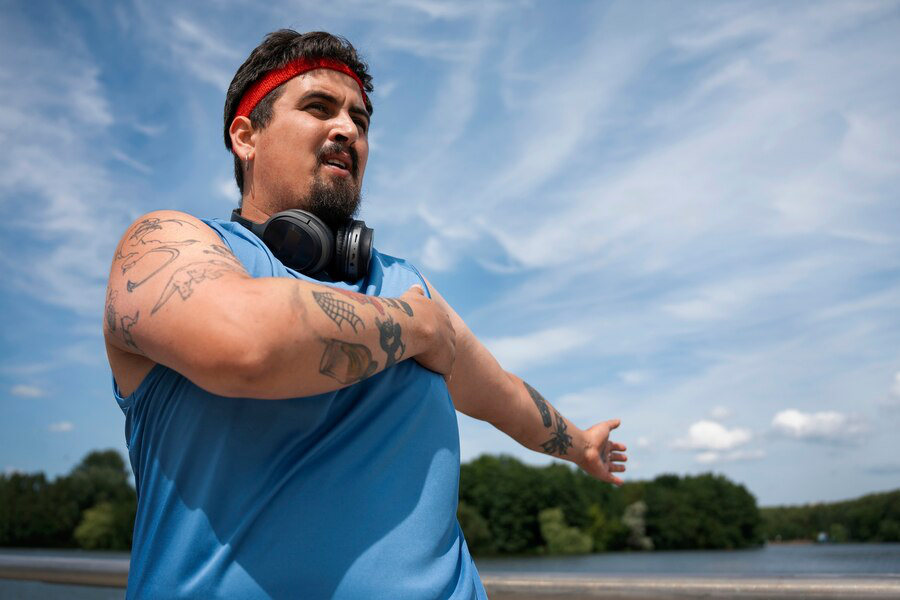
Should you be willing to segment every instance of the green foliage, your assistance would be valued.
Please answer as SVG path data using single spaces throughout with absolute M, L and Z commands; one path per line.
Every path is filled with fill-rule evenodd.
M 465 502 L 460 500 L 457 511 L 457 516 L 460 526 L 464 533 L 469 550 L 474 554 L 488 554 L 494 551 L 492 538 L 489 526 L 487 522 L 484 518 L 476 509 Z
M 82 548 L 90 550 L 98 549 L 119 550 L 129 550 L 131 545 L 134 517 L 134 504 L 113 504 L 109 502 L 103 502 L 85 511 L 82 520 L 74 532 L 74 537 Z
M 765 538 L 774 541 L 815 540 L 819 532 L 827 532 L 832 541 L 865 542 L 900 542 L 900 489 L 896 491 L 869 495 L 853 500 L 827 504 L 822 503 L 802 506 L 765 508 L 761 510 Z
M 593 540 L 591 536 L 584 533 L 577 528 L 567 526 L 562 510 L 558 508 L 543 509 L 539 514 L 538 519 L 542 536 L 546 542 L 549 554 L 582 554 L 590 552 L 593 546 Z
M 698 476 L 682 478 L 674 475 L 659 476 L 645 487 L 647 535 L 651 538 L 655 549 L 732 549 L 750 547 L 761 543 L 761 518 L 754 497 L 742 486 L 731 482 L 722 476 L 707 474 Z
M 109 450 L 91 452 L 67 475 L 48 481 L 43 473 L 0 475 L 0 546 L 19 547 L 74 547 L 81 541 L 76 539 L 76 529 L 84 520 L 84 515 L 89 509 L 102 503 L 108 503 L 115 514 L 116 534 L 114 546 L 98 546 L 111 549 L 126 549 L 130 546 L 136 500 L 135 492 L 129 482 L 126 464 L 117 451 Z
M 759 512 L 754 497 L 744 488 L 720 476 L 706 475 L 691 477 L 664 476 L 649 482 L 630 483 L 618 488 L 597 481 L 575 469 L 559 464 L 539 468 L 527 466 L 510 457 L 483 456 L 461 467 L 460 488 L 460 520 L 467 539 L 477 531 L 478 543 L 469 542 L 474 553 L 525 554 L 539 552 L 543 546 L 551 553 L 582 549 L 588 538 L 594 551 L 664 548 L 741 548 L 761 544 Z M 541 515 L 548 509 L 559 509 L 562 521 L 541 521 Z M 485 540 L 482 520 L 486 523 L 489 537 Z M 551 539 L 566 541 L 550 543 Z

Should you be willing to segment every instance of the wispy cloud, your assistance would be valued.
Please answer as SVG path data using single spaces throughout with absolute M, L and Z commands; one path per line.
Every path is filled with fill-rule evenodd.
M 10 389 L 10 393 L 15 396 L 26 398 L 36 398 L 44 396 L 47 392 L 42 388 L 37 386 L 24 384 L 19 384 L 14 386 Z
M 48 426 L 48 431 L 55 433 L 64 433 L 72 431 L 75 427 L 73 423 L 66 421 L 62 421 L 53 423 Z
M 564 359 L 566 354 L 587 344 L 591 341 L 591 337 L 580 330 L 564 327 L 543 330 L 520 336 L 485 339 L 484 343 L 501 364 L 505 365 L 508 370 L 520 371 L 536 365 L 551 365 Z

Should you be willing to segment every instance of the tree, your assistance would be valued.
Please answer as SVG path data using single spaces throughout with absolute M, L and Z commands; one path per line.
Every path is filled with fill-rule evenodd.
M 575 527 L 567 527 L 561 508 L 549 508 L 541 511 L 538 518 L 542 536 L 546 543 L 547 550 L 551 554 L 583 554 L 591 551 L 593 544 L 592 538 Z

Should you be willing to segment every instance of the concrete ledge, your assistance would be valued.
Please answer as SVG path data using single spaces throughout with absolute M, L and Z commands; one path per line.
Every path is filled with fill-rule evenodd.
M 0 555 L 0 578 L 8 579 L 38 581 L 50 583 L 126 588 L 130 560 L 126 558 L 117 559 L 109 558 L 76 558 L 29 556 L 10 556 Z
M 608 600 L 646 600 L 700 598 L 783 599 L 811 598 L 833 598 L 852 599 L 861 598 L 900 599 L 900 579 L 858 578 L 812 579 L 742 578 L 634 577 L 602 578 L 485 575 L 482 578 L 491 600 L 547 600 L 551 598 L 574 600 L 604 598 Z M 0 555 L 0 578 L 62 584 L 125 588 L 130 564 L 127 558 L 77 558 Z
M 658 577 L 602 578 L 500 576 L 483 575 L 482 579 L 491 600 L 547 600 L 551 598 L 574 600 L 603 598 L 609 600 L 642 600 L 704 598 L 779 599 L 816 598 L 837 598 L 848 599 L 863 598 L 900 599 L 900 579 L 822 579 L 730 578 L 726 579 Z

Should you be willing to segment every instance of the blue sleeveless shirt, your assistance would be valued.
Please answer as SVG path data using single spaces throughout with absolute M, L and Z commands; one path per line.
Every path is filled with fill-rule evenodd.
M 127 594 L 129 598 L 389 598 L 394 599 L 487 598 L 456 518 L 459 468 L 459 442 L 455 411 L 443 378 L 408 359 L 366 380 L 336 392 L 285 400 L 234 399 L 210 394 L 168 367 L 156 365 L 130 397 L 115 396 L 125 415 L 126 441 L 139 494 Z M 306 277 L 282 265 L 256 236 L 236 223 L 206 220 L 254 277 Z M 355 284 L 326 284 L 374 296 L 399 296 L 414 284 L 425 284 L 416 270 L 404 261 L 374 251 L 369 275 Z

